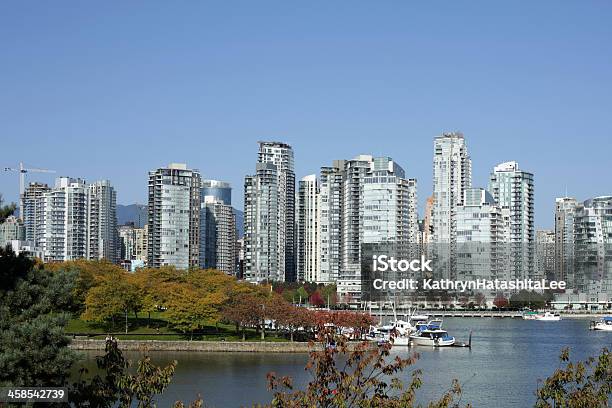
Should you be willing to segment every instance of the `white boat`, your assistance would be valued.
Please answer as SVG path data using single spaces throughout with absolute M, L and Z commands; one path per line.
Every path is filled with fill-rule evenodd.
M 390 341 L 392 341 L 393 346 L 408 346 L 411 344 L 411 340 L 409 335 L 399 335 L 397 336 L 393 336 Z
M 536 320 L 537 314 L 538 316 L 537 312 L 533 312 L 529 311 L 523 313 L 522 318 L 525 320 Z
M 401 320 L 395 320 L 386 325 L 375 326 L 371 327 L 366 339 L 373 341 L 389 341 L 392 336 L 395 339 L 404 338 L 408 338 L 409 335 L 417 329 L 409 322 Z M 397 341 L 393 343 L 400 345 Z
M 416 328 L 409 322 L 402 320 L 397 320 L 391 323 L 393 329 L 390 333 L 390 338 L 392 341 L 394 346 L 406 346 L 410 345 L 410 334 L 416 331 Z
M 397 320 L 393 322 L 391 322 L 391 325 L 396 332 L 397 332 L 399 336 L 408 336 L 408 335 L 416 330 L 414 326 L 409 322 L 402 320 Z
M 536 314 L 535 316 L 535 320 L 542 321 L 559 321 L 561 320 L 561 316 L 556 313 L 546 312 L 543 314 Z
M 370 326 L 370 330 L 366 336 L 366 340 L 381 342 L 389 341 L 393 327 L 390 325 L 383 325 L 381 326 Z
M 595 321 L 591 322 L 591 324 L 590 328 L 593 330 L 606 331 L 611 331 L 612 333 L 612 316 L 604 316 L 606 317 L 602 317 L 599 321 Z
M 442 329 L 442 320 L 433 320 L 426 324 L 420 323 L 416 325 L 417 331 L 409 336 L 411 343 L 415 345 L 422 345 L 438 347 L 451 346 L 455 343 L 455 338 L 449 335 L 448 332 Z

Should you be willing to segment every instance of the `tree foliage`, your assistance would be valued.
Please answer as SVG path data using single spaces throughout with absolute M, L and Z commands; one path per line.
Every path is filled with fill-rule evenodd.
M 313 306 L 317 307 L 321 307 L 325 306 L 325 302 L 320 292 L 317 290 L 310 296 L 309 303 Z
M 125 275 L 111 276 L 103 278 L 98 285 L 90 289 L 86 297 L 85 302 L 86 307 L 82 317 L 84 320 L 101 323 L 106 323 L 110 322 L 114 325 L 116 319 L 132 312 L 137 314 L 141 307 L 141 303 L 137 288 L 128 278 L 126 271 Z
M 135 406 L 139 408 L 155 408 L 155 396 L 162 394 L 172 380 L 178 362 L 173 361 L 165 367 L 156 366 L 146 354 L 143 359 L 138 361 L 135 373 L 131 373 L 129 369 L 131 362 L 124 357 L 115 340 L 107 340 L 105 348 L 105 354 L 96 358 L 97 367 L 101 372 L 89 380 L 82 380 L 87 373 L 86 369 L 80 369 L 80 377 L 70 388 L 70 401 L 77 406 L 87 406 L 103 408 L 116 407 L 127 408 Z M 198 399 L 189 406 L 195 407 L 202 407 L 202 401 Z M 175 406 L 182 406 L 181 402 Z
M 249 327 L 255 327 L 260 328 L 264 320 L 266 298 L 265 294 L 255 291 L 241 291 L 232 296 L 222 310 L 222 315 L 225 321 L 236 324 L 237 331 L 242 330 L 242 335 L 244 341 L 245 339 L 245 329 Z M 270 314 L 271 307 L 267 310 Z
M 9 249 L 0 248 L 0 384 L 20 386 L 61 386 L 66 382 L 70 368 L 76 357 L 74 353 L 68 349 L 69 339 L 63 334 L 69 315 L 63 311 L 69 309 L 72 301 L 71 293 L 75 277 L 72 273 L 55 274 L 37 266 L 23 255 L 17 256 Z
M 213 270 L 191 270 L 178 282 L 166 285 L 165 294 L 166 317 L 172 326 L 185 333 L 194 331 L 204 326 L 218 324 L 222 317 L 222 311 L 229 298 L 228 294 L 236 283 L 235 279 L 219 271 Z
M 268 374 L 269 389 L 274 392 L 274 397 L 269 407 L 281 408 L 340 407 L 371 407 L 406 408 L 416 406 L 416 393 L 422 383 L 420 370 L 413 370 L 410 383 L 406 384 L 398 378 L 398 374 L 417 361 L 419 355 L 415 353 L 406 358 L 399 357 L 390 358 L 390 344 L 380 347 L 364 341 L 353 347 L 344 336 L 339 336 L 331 329 L 323 329 L 318 335 L 306 367 L 311 379 L 304 389 L 295 389 L 291 377 L 280 377 L 273 373 Z M 454 381 L 449 390 L 437 401 L 430 403 L 429 407 L 441 408 L 454 406 L 455 399 L 462 394 L 458 381 Z
M 475 305 L 479 307 L 482 306 L 486 306 L 486 298 L 484 294 L 480 292 L 477 292 L 474 296 L 474 301 Z
M 510 307 L 522 308 L 526 307 L 535 308 L 544 308 L 547 304 L 552 298 L 552 293 L 538 293 L 534 291 L 521 290 L 521 291 L 512 295 L 509 300 Z
M 608 349 L 604 349 L 598 358 L 590 358 L 583 362 L 574 363 L 570 361 L 569 349 L 565 348 L 560 355 L 561 366 L 551 376 L 544 380 L 536 393 L 537 397 L 536 408 L 550 408 L 554 407 L 565 408 L 605 408 L 610 406 L 612 395 L 612 355 Z
M 503 295 L 499 295 L 497 296 L 496 296 L 493 302 L 493 305 L 498 308 L 504 308 L 508 307 L 509 304 L 508 299 L 506 299 Z
M 276 290 L 270 291 L 268 286 L 257 286 L 239 282 L 215 270 L 179 272 L 173 268 L 152 269 L 150 276 L 143 273 L 130 274 L 108 263 L 79 261 L 57 265 L 36 264 L 23 256 L 17 256 L 9 249 L 0 249 L 0 385 L 33 386 L 65 386 L 76 355 L 68 349 L 69 340 L 62 331 L 69 316 L 63 311 L 75 309 L 75 303 L 84 298 L 85 316 L 102 321 L 152 308 L 164 308 L 172 324 L 186 332 L 223 320 L 236 323 L 237 328 L 256 327 L 263 333 L 265 319 L 274 320 L 277 329 L 290 333 L 291 339 L 298 328 L 305 334 L 317 336 L 306 368 L 313 378 L 303 389 L 295 388 L 291 379 L 269 374 L 269 384 L 275 395 L 270 407 L 411 407 L 416 405 L 416 393 L 421 385 L 420 370 L 413 370 L 409 382 L 403 383 L 397 374 L 415 364 L 418 356 L 390 358 L 389 346 L 378 347 L 370 343 L 349 342 L 349 337 L 339 334 L 341 328 L 351 328 L 351 338 L 358 340 L 374 321 L 370 315 L 354 312 L 315 310 L 294 306 Z M 106 344 L 106 354 L 96 361 L 101 372 L 88 381 L 80 379 L 69 389 L 73 404 L 104 407 L 121 406 L 153 407 L 155 396 L 164 392 L 172 378 L 177 363 L 158 368 L 146 356 L 132 371 L 115 342 Z M 569 350 L 562 351 L 560 367 L 549 377 L 542 381 L 537 391 L 536 408 L 559 407 L 608 407 L 612 393 L 612 355 L 605 348 L 599 357 L 576 363 L 570 361 Z M 430 403 L 429 407 L 452 407 L 461 393 L 459 384 L 455 381 L 439 400 Z M 507 300 L 499 297 L 494 302 L 497 307 L 503 307 Z M 189 406 L 203 406 L 199 398 Z M 315 287 L 313 293 L 323 293 L 322 287 Z M 142 299 L 148 296 L 147 306 Z
M 306 301 L 307 301 L 309 296 L 308 293 L 304 287 L 305 286 L 302 286 L 298 288 L 296 292 L 296 301 L 297 301 L 301 304 Z
M 316 292 L 318 292 L 326 305 L 335 306 L 337 302 L 336 288 L 336 284 L 326 284 L 307 282 L 300 283 L 294 282 L 277 282 L 276 281 L 269 283 L 273 286 L 273 291 L 282 296 L 287 302 L 296 303 L 300 302 L 300 297 L 302 304 Z
M 90 290 L 95 287 L 110 279 L 119 280 L 123 280 L 127 278 L 126 272 L 118 266 L 106 260 L 88 260 L 80 259 L 59 263 L 50 263 L 45 265 L 45 268 L 59 274 L 69 272 L 76 275 L 75 283 L 72 291 L 73 299 L 73 308 L 72 312 L 81 314 L 85 311 L 86 297 Z

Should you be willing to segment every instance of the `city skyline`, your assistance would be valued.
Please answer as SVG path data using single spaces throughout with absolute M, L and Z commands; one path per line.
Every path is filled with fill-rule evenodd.
M 133 4 L 120 7 L 9 4 L 0 17 L 0 38 L 20 40 L 2 43 L 7 64 L 2 64 L 0 108 L 4 146 L 0 165 L 14 167 L 21 161 L 31 166 L 57 170 L 57 174 L 94 180 L 106 178 L 115 184 L 119 204 L 147 203 L 146 172 L 172 162 L 188 163 L 205 177 L 232 182 L 235 207 L 243 206 L 241 186 L 245 175 L 252 173 L 253 150 L 257 140 L 281 140 L 294 147 L 296 179 L 318 172 L 319 167 L 338 158 L 366 154 L 393 157 L 419 184 L 419 214 L 422 219 L 425 200 L 431 192 L 431 140 L 444 132 L 459 130 L 465 134 L 474 164 L 473 185 L 486 187 L 490 170 L 499 163 L 515 160 L 536 177 L 535 228 L 553 228 L 555 199 L 568 194 L 580 201 L 609 193 L 606 183 L 612 126 L 609 120 L 612 55 L 607 51 L 612 7 L 606 3 L 564 4 L 543 1 L 529 6 L 529 14 L 519 5 L 479 3 L 445 5 L 448 13 L 437 13 L 436 6 L 395 3 L 373 7 L 351 3 L 310 7 L 279 3 L 263 12 L 258 5 L 245 3 L 240 14 L 224 5 L 197 5 L 188 10 L 166 5 L 146 9 Z M 2 173 L 0 187 L 7 201 L 18 202 L 16 174 Z M 56 176 L 37 174 L 27 180 L 51 184 Z
M 144 229 L 117 225 L 116 191 L 108 180 L 88 184 L 84 179 L 57 177 L 54 188 L 32 182 L 25 191 L 23 221 L 12 217 L 1 224 L 0 241 L 32 255 L 41 253 L 44 260 L 106 259 L 116 263 L 120 254 L 130 254 L 130 259 L 121 259 L 121 266 L 131 271 L 143 266 L 145 241 L 148 267 L 174 266 L 179 269 L 215 268 L 253 283 L 269 281 L 314 281 L 318 283 L 336 282 L 338 296 L 346 303 L 364 300 L 364 284 L 371 275 L 362 268 L 371 248 L 390 245 L 399 256 L 429 256 L 437 266 L 434 275 L 454 279 L 460 276 L 503 276 L 524 279 L 566 276 L 576 283 L 578 292 L 605 295 L 612 288 L 607 257 L 591 257 L 593 251 L 604 254 L 612 236 L 609 232 L 612 196 L 602 196 L 579 202 L 562 198 L 556 200 L 555 230 L 535 230 L 533 222 L 534 175 L 522 169 L 516 161 L 499 163 L 490 174 L 488 189 L 472 187 L 472 162 L 464 135 L 460 133 L 446 133 L 434 139 L 434 194 L 428 201 L 429 212 L 421 225 L 417 215 L 417 180 L 408 178 L 403 168 L 391 158 L 361 155 L 351 159 L 334 160 L 331 166 L 321 166 L 321 184 L 314 173 L 299 180 L 296 198 L 293 148 L 284 142 L 260 141 L 255 173 L 245 176 L 245 236 L 238 242 L 236 215 L 230 204 L 231 188 L 227 182 L 200 178 L 202 174 L 181 162 L 149 171 L 148 223 Z
M 568 189 L 553 197 L 550 208 L 544 208 L 544 217 L 537 212 L 537 208 L 550 207 L 539 204 L 541 194 L 540 190 L 538 174 L 530 171 L 534 175 L 537 194 L 535 201 L 535 229 L 540 230 L 554 230 L 555 224 L 555 206 L 556 200 L 564 198 L 573 198 L 579 203 L 593 198 L 610 195 L 610 193 L 602 187 L 601 192 L 584 197 L 574 195 Z M 244 211 L 244 192 L 241 183 L 230 182 L 228 177 L 223 177 L 223 172 L 216 172 L 222 176 L 217 178 L 218 182 L 228 184 L 231 194 L 232 206 L 238 210 Z M 55 174 L 40 174 L 38 173 L 26 174 L 25 185 L 27 187 L 32 183 L 40 183 L 52 185 L 57 178 L 64 177 L 76 177 L 87 182 L 89 179 L 79 175 L 73 176 L 70 172 L 67 176 L 58 172 Z M 431 189 L 433 177 L 419 182 L 418 211 L 419 220 L 425 219 L 425 207 L 427 199 L 433 194 Z M 473 179 L 479 182 L 473 181 L 472 185 L 489 189 L 489 180 L 491 172 L 498 166 L 516 160 L 510 160 L 503 162 L 500 160 L 494 160 L 495 163 L 484 176 L 480 175 L 473 175 Z M 15 199 L 9 199 L 10 195 L 6 194 L 5 191 L 1 191 L 4 202 L 12 202 L 19 203 L 18 187 L 16 174 L 9 172 L 3 172 L 4 179 L 3 182 L 8 185 L 13 184 L 17 193 Z M 133 204 L 146 205 L 147 201 L 146 194 L 146 178 L 144 184 L 145 192 L 145 196 L 142 200 L 130 202 L 121 199 L 122 196 L 121 191 L 117 191 L 117 205 L 131 205 Z M 189 166 L 201 174 L 203 179 L 214 179 L 211 177 L 206 177 L 204 172 L 197 166 Z M 321 167 L 326 167 L 324 162 L 312 172 L 319 180 Z M 311 174 L 298 174 L 296 171 L 296 179 L 300 179 Z M 102 173 L 98 179 L 108 179 L 115 185 L 114 181 L 107 177 Z M 471 151 L 472 149 L 472 144 L 469 137 L 465 136 Z M 432 138 L 432 141 L 441 136 L 446 133 L 442 133 Z M 544 225 L 538 223 L 542 218 L 546 220 Z M 242 176 L 242 185 L 244 182 L 244 178 L 248 173 Z M 354 157 L 349 155 L 344 155 L 343 158 Z M 390 157 L 390 155 L 383 155 L 379 157 Z M 295 192 L 298 193 L 297 182 Z M 353 156 L 356 157 L 364 154 L 364 153 Z M 296 168 L 299 167 L 296 159 Z M 287 143 L 290 146 L 295 150 L 291 144 Z M 164 166 L 161 163 L 158 167 Z M 118 184 L 122 181 L 118 179 Z M 411 169 L 416 173 L 418 171 Z M 5 189 L 10 191 L 10 188 Z M 430 160 L 433 156 L 433 152 Z

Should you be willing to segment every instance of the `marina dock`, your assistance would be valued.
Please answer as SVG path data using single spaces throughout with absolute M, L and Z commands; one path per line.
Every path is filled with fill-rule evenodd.
M 432 318 L 449 318 L 453 317 L 464 318 L 511 318 L 522 319 L 522 312 L 518 311 L 497 311 L 475 310 L 451 311 L 429 310 L 419 310 L 418 313 L 426 315 Z M 581 313 L 577 312 L 573 312 L 555 311 L 560 313 L 563 318 L 594 318 L 601 317 L 610 313 L 602 310 L 600 313 L 586 312 Z M 371 315 L 378 317 L 393 318 L 394 314 L 393 310 L 373 310 Z M 404 313 L 403 310 L 397 310 L 396 313 L 398 318 L 402 318 L 406 316 L 410 316 L 410 313 Z

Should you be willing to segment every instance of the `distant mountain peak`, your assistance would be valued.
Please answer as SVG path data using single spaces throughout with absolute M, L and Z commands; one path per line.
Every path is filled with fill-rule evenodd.
M 141 204 L 135 204 L 125 205 L 117 204 L 117 221 L 118 225 L 124 225 L 128 223 L 134 223 L 135 227 L 142 228 L 147 222 L 148 216 L 147 205 Z

